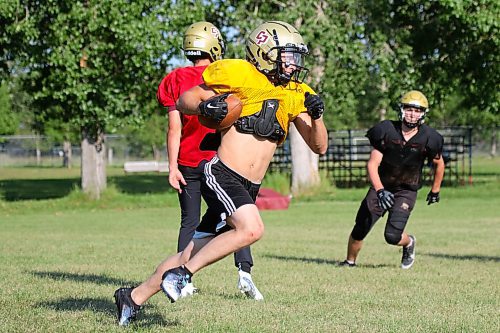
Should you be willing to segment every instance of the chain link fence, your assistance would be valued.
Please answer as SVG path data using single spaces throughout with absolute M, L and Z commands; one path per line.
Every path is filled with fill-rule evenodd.
M 0 136 L 0 167 L 32 166 L 49 167 L 61 167 L 65 166 L 74 167 L 79 167 L 81 163 L 81 147 L 75 143 L 71 143 L 67 145 L 53 141 L 49 138 L 44 136 L 28 135 L 19 135 L 15 136 Z M 153 147 L 141 146 L 134 144 L 132 139 L 124 135 L 107 135 L 105 139 L 105 143 L 107 151 L 107 161 L 109 166 L 122 167 L 125 162 L 130 161 L 138 161 L 153 160 L 156 156 L 162 161 L 166 161 L 166 147 Z
M 320 170 L 324 170 L 337 186 L 364 186 L 367 182 L 366 165 L 371 149 L 369 142 L 365 136 L 366 130 L 329 131 L 329 147 L 327 153 L 320 157 L 319 166 Z M 25 136 L 0 136 L 0 167 L 25 166 L 56 167 L 68 166 L 73 167 L 79 167 L 81 163 L 81 146 L 53 142 L 49 138 L 42 136 L 27 135 Z M 463 184 L 467 182 L 472 173 L 472 152 L 477 150 L 473 143 L 473 128 L 457 127 L 438 129 L 444 138 L 445 143 L 443 155 L 446 162 L 445 182 L 449 184 Z M 166 147 L 149 147 L 136 144 L 137 141 L 124 135 L 107 135 L 105 141 L 107 152 L 107 161 L 109 166 L 123 167 L 125 163 L 131 161 L 150 161 L 167 162 Z M 291 173 L 291 160 L 289 143 L 287 140 L 283 145 L 279 146 L 272 160 L 269 168 L 270 172 Z M 425 174 L 430 178 L 430 166 L 426 166 Z

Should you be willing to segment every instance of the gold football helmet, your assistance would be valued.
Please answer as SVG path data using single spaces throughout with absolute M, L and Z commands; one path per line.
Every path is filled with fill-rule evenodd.
M 403 121 L 405 125 L 411 128 L 417 127 L 422 124 L 427 113 L 429 109 L 428 101 L 424 94 L 417 90 L 413 90 L 406 93 L 401 97 L 400 104 L 400 113 L 399 117 L 401 121 Z M 405 108 L 415 108 L 421 110 L 422 114 L 419 119 L 415 122 L 410 122 L 405 116 Z
M 261 72 L 268 77 L 271 82 L 280 85 L 286 84 L 290 81 L 298 82 L 302 82 L 308 73 L 308 69 L 304 67 L 304 63 L 305 57 L 308 53 L 308 49 L 303 40 L 302 36 L 294 27 L 287 23 L 279 21 L 270 21 L 262 24 L 252 31 L 246 41 L 246 59 L 251 63 Z
M 214 25 L 208 22 L 197 22 L 188 27 L 184 34 L 183 47 L 185 56 L 190 60 L 202 56 L 203 53 L 208 54 L 212 61 L 221 60 L 225 51 L 225 45 L 220 32 Z

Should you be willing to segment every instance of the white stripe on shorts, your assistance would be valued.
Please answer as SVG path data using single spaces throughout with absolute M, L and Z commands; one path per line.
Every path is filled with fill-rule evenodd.
M 207 179 L 207 184 L 216 194 L 220 202 L 222 202 L 229 215 L 230 215 L 236 211 L 236 207 L 235 207 L 234 203 L 227 193 L 225 192 L 217 181 L 215 177 L 212 173 L 211 166 L 216 163 L 220 160 L 215 156 L 210 162 L 206 163 L 205 168 L 205 175 Z

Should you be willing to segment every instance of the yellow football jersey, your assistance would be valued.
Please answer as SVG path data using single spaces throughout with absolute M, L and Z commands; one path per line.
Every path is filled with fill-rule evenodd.
M 291 82 L 286 86 L 276 86 L 271 83 L 264 74 L 260 73 L 253 65 L 245 60 L 235 59 L 226 59 L 217 61 L 209 65 L 203 73 L 203 78 L 206 85 L 214 90 L 217 94 L 228 93 L 234 94 L 242 101 L 243 107 L 240 117 L 248 116 L 261 111 L 264 100 L 274 99 L 278 100 L 279 106 L 276 115 L 278 121 L 285 132 L 285 138 L 288 133 L 289 125 L 301 112 L 306 112 L 304 104 L 305 96 L 305 92 L 316 94 L 307 84 Z

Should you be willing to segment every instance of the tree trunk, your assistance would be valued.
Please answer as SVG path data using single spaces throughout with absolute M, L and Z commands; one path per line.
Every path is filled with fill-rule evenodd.
M 490 155 L 491 157 L 495 157 L 496 156 L 497 146 L 497 138 L 498 130 L 497 128 L 493 128 L 492 134 L 491 137 L 491 144 Z
M 381 83 L 380 86 L 380 91 L 383 96 L 385 96 L 388 90 L 387 82 L 385 78 L 383 78 Z M 379 110 L 379 119 L 380 121 L 384 121 L 386 119 L 386 115 L 387 111 L 384 105 Z
M 155 161 L 159 162 L 161 158 L 161 153 L 157 146 L 154 144 L 152 144 L 152 148 L 154 159 Z
M 83 192 L 87 194 L 94 199 L 99 199 L 102 192 L 106 187 L 106 160 L 104 140 L 104 136 L 101 132 L 94 137 L 89 132 L 83 131 L 83 137 L 81 146 L 82 150 L 81 157 L 81 168 L 82 188 Z
M 66 139 L 63 143 L 63 167 L 70 169 L 71 167 L 72 150 L 71 146 L 71 142 L 67 140 Z
M 379 119 L 380 121 L 384 121 L 386 118 L 386 110 L 385 108 L 381 108 L 379 111 Z
M 295 127 L 292 122 L 290 125 L 289 133 L 291 149 L 292 167 L 292 178 L 291 191 L 294 196 L 299 195 L 307 190 L 319 185 L 320 181 L 318 166 L 319 156 L 312 152 Z
M 290 123 L 289 134 L 291 150 L 292 168 L 291 191 L 293 196 L 298 196 L 306 191 L 319 185 L 320 181 L 318 165 L 319 156 L 312 152 L 295 127 L 293 123 Z M 326 58 L 320 47 L 317 47 L 311 51 L 315 59 L 313 68 L 311 70 L 311 77 L 314 84 L 318 85 L 323 80 L 326 63 Z M 322 9 L 322 4 L 316 7 L 316 17 L 323 19 L 325 15 Z M 295 27 L 300 30 L 303 22 L 303 18 L 299 14 L 299 18 L 294 23 Z
M 41 165 L 41 152 L 39 138 L 38 133 L 36 136 L 35 143 L 35 147 L 36 161 L 36 165 L 39 166 Z

